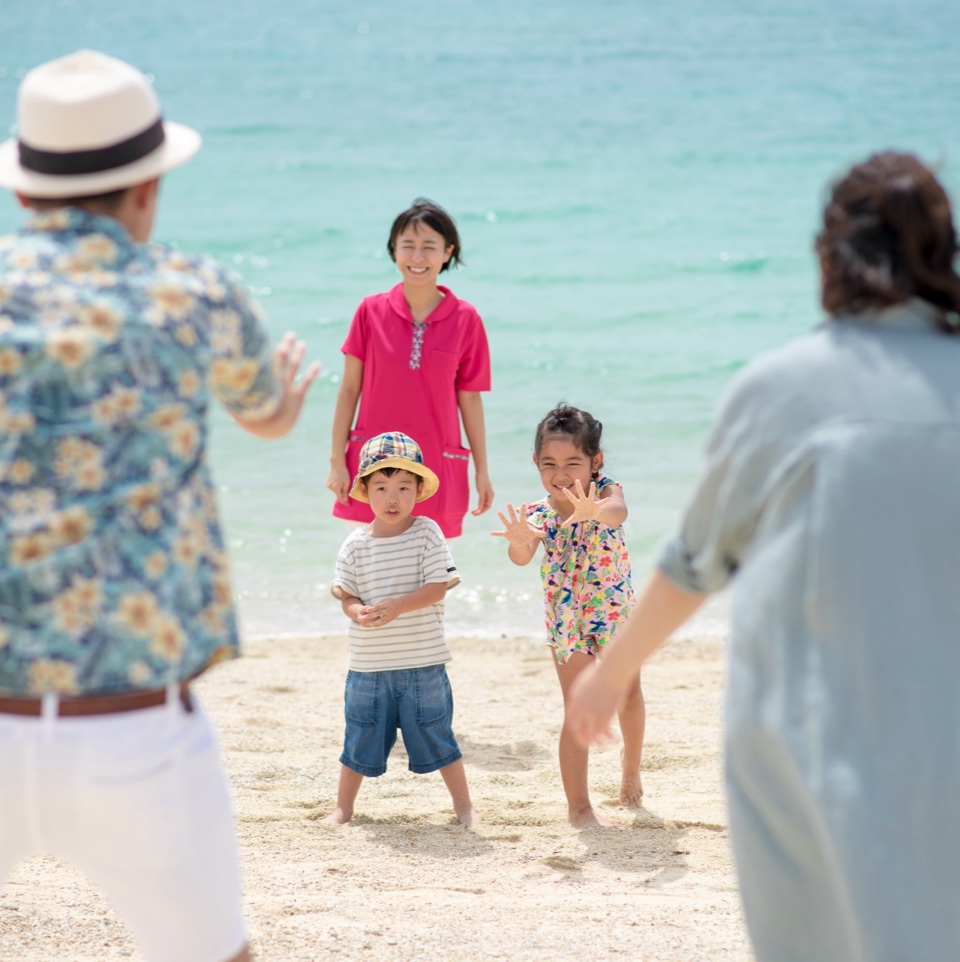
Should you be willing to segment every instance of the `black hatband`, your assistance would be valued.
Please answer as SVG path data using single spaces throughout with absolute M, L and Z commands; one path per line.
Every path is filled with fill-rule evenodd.
M 38 173 L 52 175 L 79 175 L 96 173 L 122 167 L 141 159 L 158 148 L 164 142 L 165 136 L 162 117 L 145 130 L 128 139 L 107 147 L 80 151 L 61 152 L 38 149 L 29 146 L 21 140 L 18 144 L 21 167 Z

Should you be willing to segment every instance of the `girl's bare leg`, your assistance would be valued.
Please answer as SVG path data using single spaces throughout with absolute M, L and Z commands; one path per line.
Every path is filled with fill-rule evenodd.
M 559 760 L 562 780 L 568 803 L 568 816 L 570 824 L 576 827 L 587 827 L 592 826 L 613 827 L 615 823 L 596 812 L 590 801 L 588 791 L 588 750 L 581 747 L 567 727 L 566 710 L 570 688 L 576 678 L 590 663 L 590 656 L 582 652 L 574 652 L 565 664 L 559 665 L 551 650 L 551 656 L 555 666 L 563 695 L 565 712 L 564 724 L 561 730 L 559 748 Z
M 342 765 L 338 786 L 337 806 L 333 812 L 321 821 L 330 824 L 345 824 L 351 819 L 354 809 L 354 803 L 362 783 L 364 776 Z
M 640 769 L 645 727 L 645 705 L 639 675 L 635 683 L 631 686 L 626 699 L 619 711 L 619 719 L 623 741 L 621 754 L 622 774 L 620 793 L 620 804 L 627 807 L 634 807 L 642 804 L 643 792 Z
M 467 827 L 479 823 L 479 817 L 473 808 L 469 793 L 462 758 L 440 769 L 440 773 L 451 796 L 456 816 L 460 823 Z

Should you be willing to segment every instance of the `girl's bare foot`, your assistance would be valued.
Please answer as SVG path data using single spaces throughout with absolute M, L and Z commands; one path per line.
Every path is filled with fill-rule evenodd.
M 351 820 L 352 812 L 348 812 L 338 806 L 331 814 L 321 820 L 321 824 L 345 824 Z
M 480 820 L 479 816 L 472 806 L 468 806 L 462 810 L 455 810 L 456 816 L 461 825 L 469 827 L 479 824 Z
M 616 823 L 600 814 L 589 804 L 586 808 L 575 811 L 571 810 L 569 813 L 569 822 L 573 827 L 580 828 L 596 827 L 609 828 L 616 827 Z
M 641 779 L 639 773 L 633 773 L 629 774 L 625 772 L 622 777 L 619 799 L 621 806 L 626 807 L 641 807 L 644 794 Z

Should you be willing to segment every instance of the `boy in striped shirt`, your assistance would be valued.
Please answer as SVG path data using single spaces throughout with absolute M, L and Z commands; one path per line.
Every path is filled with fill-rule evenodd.
M 440 485 L 436 474 L 423 464 L 420 448 L 408 435 L 393 431 L 368 440 L 361 450 L 360 465 L 350 496 L 370 504 L 375 520 L 351 532 L 339 551 L 332 588 L 349 620 L 350 659 L 345 692 L 345 733 L 336 809 L 323 821 L 340 825 L 350 820 L 363 777 L 377 777 L 386 771 L 388 757 L 400 728 L 413 773 L 429 773 L 439 770 L 450 793 L 457 819 L 466 826 L 478 822 L 470 799 L 461 753 L 452 729 L 453 697 L 444 664 L 453 658 L 443 633 L 444 594 L 460 580 L 448 547 L 437 524 L 427 517 L 411 515 L 416 503 L 433 495 Z

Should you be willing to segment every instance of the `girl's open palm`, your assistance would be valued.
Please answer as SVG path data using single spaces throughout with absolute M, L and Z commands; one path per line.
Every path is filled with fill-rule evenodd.
M 576 493 L 571 492 L 570 488 L 564 488 L 563 492 L 567 498 L 574 506 L 574 512 L 562 522 L 561 526 L 569 526 L 581 521 L 598 521 L 600 517 L 600 510 L 604 502 L 596 496 L 596 482 L 591 482 L 589 492 L 585 495 L 581 481 L 578 478 L 575 482 Z
M 507 504 L 509 519 L 502 512 L 498 512 L 499 519 L 506 530 L 489 532 L 493 536 L 506 538 L 514 547 L 522 547 L 535 540 L 544 540 L 546 536 L 544 531 L 530 523 L 527 519 L 527 505 L 522 503 L 519 518 L 512 504 Z

